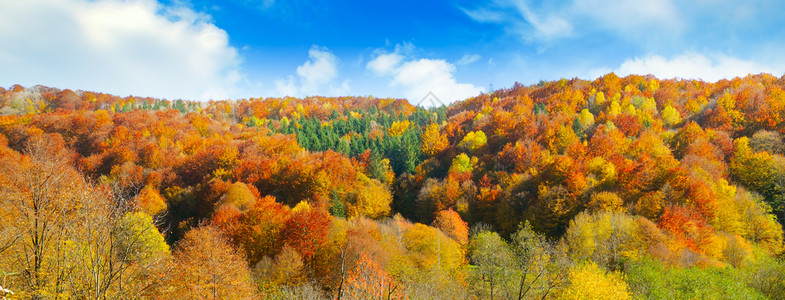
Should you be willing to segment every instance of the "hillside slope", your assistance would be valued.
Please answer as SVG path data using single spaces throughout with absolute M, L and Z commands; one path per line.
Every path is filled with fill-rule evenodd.
M 248 295 L 289 298 L 307 295 L 368 299 L 373 297 L 426 298 L 500 297 L 513 298 L 635 297 L 654 298 L 779 298 L 785 296 L 785 264 L 781 261 L 785 212 L 785 78 L 762 74 L 711 83 L 693 80 L 667 80 L 635 75 L 620 78 L 611 73 L 595 80 L 563 80 L 499 90 L 438 108 L 422 109 L 403 100 L 366 97 L 275 98 L 201 102 L 128 97 L 43 87 L 0 89 L 0 184 L 2 188 L 0 270 L 19 274 L 5 287 L 23 296 L 57 293 L 79 297 L 90 291 L 107 295 L 181 296 Z M 99 284 L 90 279 L 91 264 L 113 266 Z M 208 262 L 212 246 L 231 264 Z M 101 248 L 102 240 L 127 241 L 109 249 Z M 69 174 L 50 184 L 45 174 Z M 66 251 L 59 245 L 81 245 L 83 251 Z M 55 225 L 41 229 L 36 221 L 42 217 Z M 48 205 L 39 206 L 40 195 L 52 195 Z M 218 284 L 208 277 L 227 273 Z

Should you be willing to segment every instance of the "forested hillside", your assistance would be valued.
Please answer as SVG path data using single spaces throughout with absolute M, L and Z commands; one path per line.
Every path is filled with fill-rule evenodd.
M 595 80 L 566 79 L 529 86 L 517 85 L 438 108 L 415 107 L 405 100 L 364 97 L 275 98 L 201 102 L 128 97 L 39 86 L 0 89 L 0 297 L 52 299 L 80 298 L 205 299 L 694 299 L 785 299 L 785 262 L 783 258 L 783 224 L 785 217 L 785 78 L 764 74 L 711 82 L 631 75 L 621 79 L 612 73 Z

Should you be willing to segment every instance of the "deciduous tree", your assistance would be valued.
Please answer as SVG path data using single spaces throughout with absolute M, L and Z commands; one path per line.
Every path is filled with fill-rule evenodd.
M 254 297 L 254 291 L 251 279 L 251 273 L 243 257 L 228 243 L 219 229 L 211 226 L 203 226 L 191 230 L 186 235 L 176 246 L 174 255 L 177 264 L 176 277 L 172 278 L 174 291 L 167 293 L 166 297 L 185 299 L 248 299 Z

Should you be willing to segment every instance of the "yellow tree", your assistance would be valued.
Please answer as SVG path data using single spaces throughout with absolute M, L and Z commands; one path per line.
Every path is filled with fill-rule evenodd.
M 450 172 L 455 172 L 460 173 L 471 172 L 475 164 L 477 163 L 478 159 L 473 157 L 471 158 L 467 155 L 465 153 L 461 153 L 454 158 L 450 167 Z
M 167 296 L 174 299 L 251 299 L 254 294 L 250 271 L 243 257 L 238 254 L 237 250 L 230 246 L 219 229 L 211 226 L 204 226 L 190 230 L 180 242 L 176 245 L 175 258 L 177 265 L 177 272 L 173 279 L 174 291 Z
M 402 121 L 397 121 L 393 122 L 388 130 L 388 134 L 393 137 L 400 136 L 410 127 L 410 121 L 406 120 Z
M 392 196 L 387 187 L 376 179 L 371 179 L 359 172 L 357 174 L 357 191 L 349 201 L 348 210 L 349 215 L 354 217 L 363 216 L 376 219 L 387 216 L 390 211 L 390 205 L 392 201 Z
M 0 257 L 12 270 L 20 273 L 20 286 L 14 287 L 22 297 L 39 298 L 50 297 L 64 292 L 64 275 L 66 271 L 62 263 L 67 260 L 67 252 L 61 246 L 69 239 L 69 235 L 75 225 L 71 221 L 76 211 L 84 202 L 82 191 L 86 191 L 90 189 L 78 173 L 69 166 L 67 158 L 71 155 L 51 137 L 41 136 L 32 138 L 25 147 L 25 156 L 10 152 L 0 163 L 0 198 L 5 202 L 2 209 L 13 217 L 0 220 L 9 229 L 9 223 L 19 230 L 20 236 L 10 245 L 10 255 L 4 255 Z
M 463 255 L 459 244 L 446 236 L 438 230 L 429 226 L 417 223 L 406 230 L 403 234 L 403 242 L 411 257 L 417 266 L 425 270 L 432 269 L 437 269 L 449 271 L 457 271 L 459 267 L 463 264 Z
M 168 248 L 149 217 L 124 216 L 127 208 L 121 199 L 111 199 L 106 189 L 99 189 L 86 182 L 68 163 L 69 154 L 64 150 L 56 137 L 32 138 L 25 147 L 26 156 L 17 156 L 15 160 L 0 159 L 0 198 L 6 201 L 2 211 L 8 210 L 13 217 L 1 219 L 0 223 L 13 222 L 21 235 L 10 247 L 12 255 L 0 256 L 3 267 L 21 273 L 20 285 L 15 287 L 20 297 L 39 298 L 65 297 L 99 299 L 124 294 L 136 294 L 160 284 L 156 281 L 145 280 L 160 270 L 161 263 L 168 260 Z
M 669 126 L 673 126 L 681 122 L 681 118 L 680 114 L 674 107 L 670 105 L 666 105 L 662 110 L 661 112 L 661 116 L 663 121 L 665 125 Z
M 282 251 L 273 258 L 266 256 L 254 266 L 254 274 L 258 282 L 262 282 L 262 286 L 269 285 L 273 287 L 286 285 L 291 286 L 295 286 L 301 284 L 305 279 L 305 266 L 301 255 L 293 248 L 287 244 L 283 246 Z
M 225 196 L 219 203 L 219 205 L 224 204 L 231 204 L 238 208 L 238 211 L 245 212 L 251 209 L 255 204 L 256 200 L 258 197 L 258 192 L 254 193 L 245 183 L 241 182 L 236 182 L 231 185 L 227 191 Z
M 171 269 L 171 255 L 170 248 L 157 228 L 152 217 L 143 212 L 129 212 L 119 219 L 113 230 L 114 238 L 112 245 L 113 255 L 116 260 L 115 265 L 123 265 L 127 267 L 113 270 L 118 278 L 118 287 L 113 289 L 115 295 L 132 294 L 139 294 L 149 297 L 154 295 L 155 291 L 161 289 L 160 277 Z
M 433 156 L 441 152 L 449 146 L 449 143 L 446 136 L 440 132 L 439 124 L 431 123 L 433 124 L 428 125 L 424 131 L 421 136 L 422 144 L 422 149 L 423 153 L 427 156 Z
M 579 126 L 580 126 L 581 132 L 584 133 L 593 125 L 594 125 L 595 119 L 594 115 L 587 109 L 583 109 L 578 115 L 576 119 L 578 127 Z
M 727 92 L 717 100 L 718 108 L 722 108 L 730 120 L 733 128 L 738 128 L 744 124 L 745 120 L 745 116 L 742 112 L 737 109 L 736 104 L 736 99 L 729 93 Z
M 578 261 L 591 260 L 608 268 L 617 268 L 622 257 L 635 255 L 639 249 L 635 246 L 637 226 L 632 216 L 616 212 L 608 212 L 603 211 L 596 213 L 582 213 L 578 215 L 571 221 L 564 238 L 565 242 L 569 249 L 571 256 Z
M 163 237 L 155 226 L 151 216 L 143 212 L 137 212 L 135 213 L 128 213 L 119 220 L 116 230 L 118 232 L 116 241 L 114 246 L 118 249 L 118 256 L 124 261 L 137 263 L 169 257 L 170 249 Z
M 469 151 L 474 151 L 484 146 L 487 142 L 487 137 L 485 133 L 480 130 L 470 132 L 463 138 L 459 144 L 459 147 L 465 148 Z
M 623 201 L 615 192 L 599 192 L 591 194 L 589 205 L 588 203 L 588 208 L 593 211 L 608 211 L 612 212 L 617 211 L 623 211 Z
M 599 300 L 608 299 L 631 299 L 630 292 L 622 274 L 618 272 L 607 272 L 592 262 L 573 267 L 568 274 L 569 285 L 556 294 L 558 299 L 595 299 Z

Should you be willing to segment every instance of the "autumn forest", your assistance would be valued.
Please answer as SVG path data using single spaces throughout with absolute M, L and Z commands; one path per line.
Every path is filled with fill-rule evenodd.
M 610 73 L 594 80 L 564 79 L 491 91 L 443 107 L 423 108 L 401 99 L 358 97 L 259 98 L 203 102 L 130 97 L 41 86 L 0 88 L 0 299 L 29 299 L 785 299 L 783 228 L 785 217 L 785 78 L 764 74 L 708 82 Z

